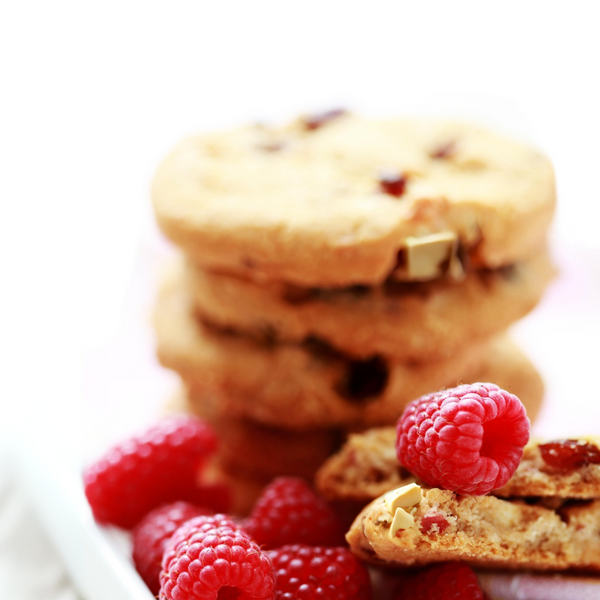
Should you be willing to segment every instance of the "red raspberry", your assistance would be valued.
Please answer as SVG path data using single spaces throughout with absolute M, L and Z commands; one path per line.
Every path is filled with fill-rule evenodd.
M 400 589 L 394 600 L 404 600 L 410 598 L 410 600 L 481 600 L 485 598 L 475 573 L 466 563 L 454 562 L 441 563 L 425 569 L 415 574 L 402 578 Z
M 194 517 L 213 514 L 210 509 L 193 505 L 186 502 L 176 502 L 155 509 L 146 515 L 138 524 L 133 531 L 133 548 L 132 555 L 136 569 L 153 594 L 157 596 L 160 588 L 159 577 L 163 554 L 167 543 L 174 532 L 183 524 Z
M 181 500 L 223 511 L 228 509 L 228 493 L 224 486 L 201 486 L 197 481 L 199 470 L 207 457 L 215 451 L 218 442 L 211 429 L 201 420 L 189 417 L 179 416 L 163 420 L 146 431 L 113 447 L 99 460 L 84 471 L 85 492 L 96 520 L 130 529 L 147 513 L 161 504 Z
M 267 555 L 261 551 L 257 544 L 227 516 L 220 514 L 212 516 L 195 517 L 181 526 L 173 535 L 167 544 L 163 559 L 160 580 L 161 585 L 159 599 L 164 600 L 265 600 L 273 598 L 275 575 L 271 562 Z
M 312 546 L 335 546 L 344 544 L 344 532 L 341 522 L 332 509 L 322 498 L 318 497 L 306 482 L 298 478 L 282 477 L 274 480 L 264 489 L 260 497 L 256 502 L 250 515 L 243 524 L 244 530 L 264 548 L 275 548 L 288 544 L 304 544 Z
M 310 599 L 329 600 L 368 600 L 373 596 L 368 573 L 364 566 L 355 558 L 347 548 L 297 545 L 289 545 L 267 552 L 273 563 L 276 575 L 275 600 L 306 600 Z
M 475 383 L 423 396 L 409 404 L 398 422 L 397 455 L 400 463 L 430 485 L 444 488 L 462 494 L 483 495 L 506 484 L 518 466 L 522 456 L 523 449 L 529 438 L 530 424 L 523 405 L 517 397 L 490 383 Z

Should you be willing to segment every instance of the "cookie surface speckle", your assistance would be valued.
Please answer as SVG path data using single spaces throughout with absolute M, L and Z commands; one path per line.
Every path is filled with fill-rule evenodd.
M 547 159 L 527 145 L 465 123 L 426 121 L 375 121 L 344 114 L 311 131 L 295 123 L 281 129 L 258 126 L 189 138 L 178 145 L 160 166 L 153 183 L 153 202 L 160 228 L 196 262 L 208 268 L 218 268 L 251 276 L 308 285 L 372 284 L 382 282 L 394 268 L 397 254 L 408 238 L 450 232 L 467 248 L 476 244 L 480 263 L 490 267 L 511 263 L 541 246 L 553 213 L 555 197 L 553 169 Z M 381 191 L 379 177 L 382 169 L 393 169 L 407 178 L 400 197 Z M 452 142 L 452 152 L 438 150 Z M 272 152 L 260 148 L 279 148 Z

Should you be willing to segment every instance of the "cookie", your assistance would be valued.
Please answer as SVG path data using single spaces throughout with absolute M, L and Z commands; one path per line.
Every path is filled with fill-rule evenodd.
M 244 473 L 246 477 L 253 477 L 263 481 L 279 476 L 287 475 L 299 477 L 312 481 L 317 470 L 326 459 L 339 449 L 346 436 L 344 430 L 333 428 L 321 428 L 303 431 L 282 430 L 245 419 L 229 417 L 217 413 L 209 398 L 203 402 L 198 396 L 193 403 L 189 400 L 187 391 L 182 388 L 171 403 L 171 409 L 191 413 L 203 418 L 210 424 L 218 436 L 219 442 L 217 453 L 218 463 L 225 471 Z
M 568 443 L 563 440 L 545 441 L 533 440 L 525 447 L 522 460 L 513 476 L 505 486 L 492 492 L 496 496 L 507 498 L 514 497 L 541 497 L 553 499 L 562 498 L 585 500 L 600 498 L 600 438 L 575 439 Z M 330 501 L 347 502 L 363 505 L 393 489 L 418 480 L 398 462 L 396 451 L 396 426 L 388 426 L 350 435 L 344 446 L 321 466 L 316 477 L 316 486 L 321 494 Z M 549 463 L 542 457 L 553 449 L 567 446 L 566 456 L 570 457 L 571 463 Z
M 527 445 L 517 471 L 505 486 L 494 492 L 496 496 L 509 497 L 537 496 L 542 497 L 565 497 L 583 499 L 600 498 L 600 437 L 594 436 L 587 438 L 580 438 L 569 440 L 536 440 Z
M 302 344 L 272 344 L 255 340 L 232 331 L 223 331 L 193 318 L 190 296 L 180 278 L 174 277 L 162 290 L 155 315 L 158 357 L 163 365 L 178 372 L 190 390 L 193 401 L 199 394 L 203 402 L 209 397 L 218 413 L 230 417 L 242 418 L 285 429 L 306 429 L 322 427 L 363 427 L 394 422 L 407 403 L 431 389 L 453 386 L 462 381 L 482 380 L 482 369 L 487 368 L 497 373 L 496 380 L 511 369 L 495 358 L 502 357 L 515 366 L 514 371 L 531 371 L 532 367 L 509 341 L 502 338 L 482 344 L 470 344 L 446 360 L 419 363 L 397 362 L 377 355 L 364 361 L 352 359 L 315 340 Z M 538 375 L 532 388 L 542 386 Z
M 373 120 L 341 113 L 332 119 L 300 120 L 284 127 L 253 126 L 188 138 L 178 145 L 159 167 L 152 185 L 153 203 L 159 227 L 192 260 L 207 269 L 237 273 L 256 280 L 283 281 L 309 287 L 327 287 L 380 284 L 387 279 L 432 280 L 447 274 L 458 278 L 469 266 L 495 268 L 513 264 L 542 248 L 554 212 L 555 188 L 553 169 L 547 158 L 531 146 L 472 124 L 429 120 Z
M 205 479 L 208 477 L 210 481 L 224 484 L 229 488 L 231 497 L 231 506 L 230 513 L 238 516 L 247 516 L 250 512 L 256 501 L 260 496 L 264 488 L 271 480 L 271 478 L 247 473 L 243 471 L 232 469 L 222 464 L 217 455 L 205 469 L 203 474 Z
M 574 569 L 598 572 L 600 568 L 600 499 L 581 503 L 565 498 L 558 508 L 540 504 L 529 504 L 519 500 L 507 500 L 492 496 L 459 496 L 447 490 L 422 487 L 421 500 L 408 513 L 402 508 L 398 508 L 400 518 L 391 515 L 389 496 L 380 496 L 363 509 L 352 525 L 346 536 L 352 552 L 364 560 L 377 564 L 405 567 L 443 561 L 465 561 L 473 566 L 506 569 L 559 570 Z
M 244 278 L 208 271 L 188 265 L 186 274 L 197 311 L 208 320 L 223 327 L 230 327 L 256 337 L 296 343 L 315 337 L 354 357 L 366 358 L 375 354 L 389 355 L 399 360 L 436 360 L 449 356 L 468 343 L 498 334 L 530 311 L 537 304 L 554 273 L 547 251 L 543 250 L 530 258 L 501 269 L 482 269 L 470 271 L 461 282 L 449 279 L 427 282 L 389 282 L 375 287 L 357 286 L 336 289 L 308 288 L 273 282 L 261 285 Z
M 218 330 L 194 318 L 189 294 L 176 272 L 161 290 L 155 316 L 158 357 L 163 365 L 178 372 L 188 387 L 192 401 L 213 402 L 215 413 L 291 430 L 338 427 L 353 428 L 395 422 L 406 404 L 431 389 L 455 385 L 461 381 L 492 380 L 510 389 L 520 385 L 527 389 L 521 398 L 535 411 L 543 394 L 543 385 L 537 371 L 516 347 L 504 337 L 483 344 L 469 344 L 460 352 L 444 360 L 424 363 L 398 362 L 377 355 L 366 360 L 352 359 L 315 340 L 304 344 L 269 344 L 229 331 Z

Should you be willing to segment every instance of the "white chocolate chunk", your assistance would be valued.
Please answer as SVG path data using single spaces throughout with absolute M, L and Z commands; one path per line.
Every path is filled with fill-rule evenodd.
M 456 253 L 458 244 L 456 235 L 452 232 L 443 232 L 418 238 L 408 237 L 406 241 L 406 259 L 408 280 L 425 281 L 438 278 L 443 274 L 442 270 L 444 263 L 448 264 Z M 454 265 L 455 272 L 457 267 Z
M 420 486 L 415 483 L 411 483 L 386 493 L 383 497 L 385 503 L 390 513 L 395 515 L 398 508 L 406 509 L 415 506 L 421 502 L 422 496 Z
M 394 538 L 397 532 L 401 529 L 407 529 L 415 525 L 414 517 L 403 509 L 400 507 L 396 509 L 390 529 L 389 534 L 391 538 Z

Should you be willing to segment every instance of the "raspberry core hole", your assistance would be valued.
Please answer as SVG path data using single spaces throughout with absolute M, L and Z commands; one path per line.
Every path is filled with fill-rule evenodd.
M 242 592 L 238 587 L 224 586 L 218 591 L 217 600 L 237 600 L 242 594 Z
M 484 432 L 480 454 L 480 456 L 490 458 L 497 461 L 515 444 L 511 434 L 510 425 L 498 419 L 493 420 L 483 424 Z

